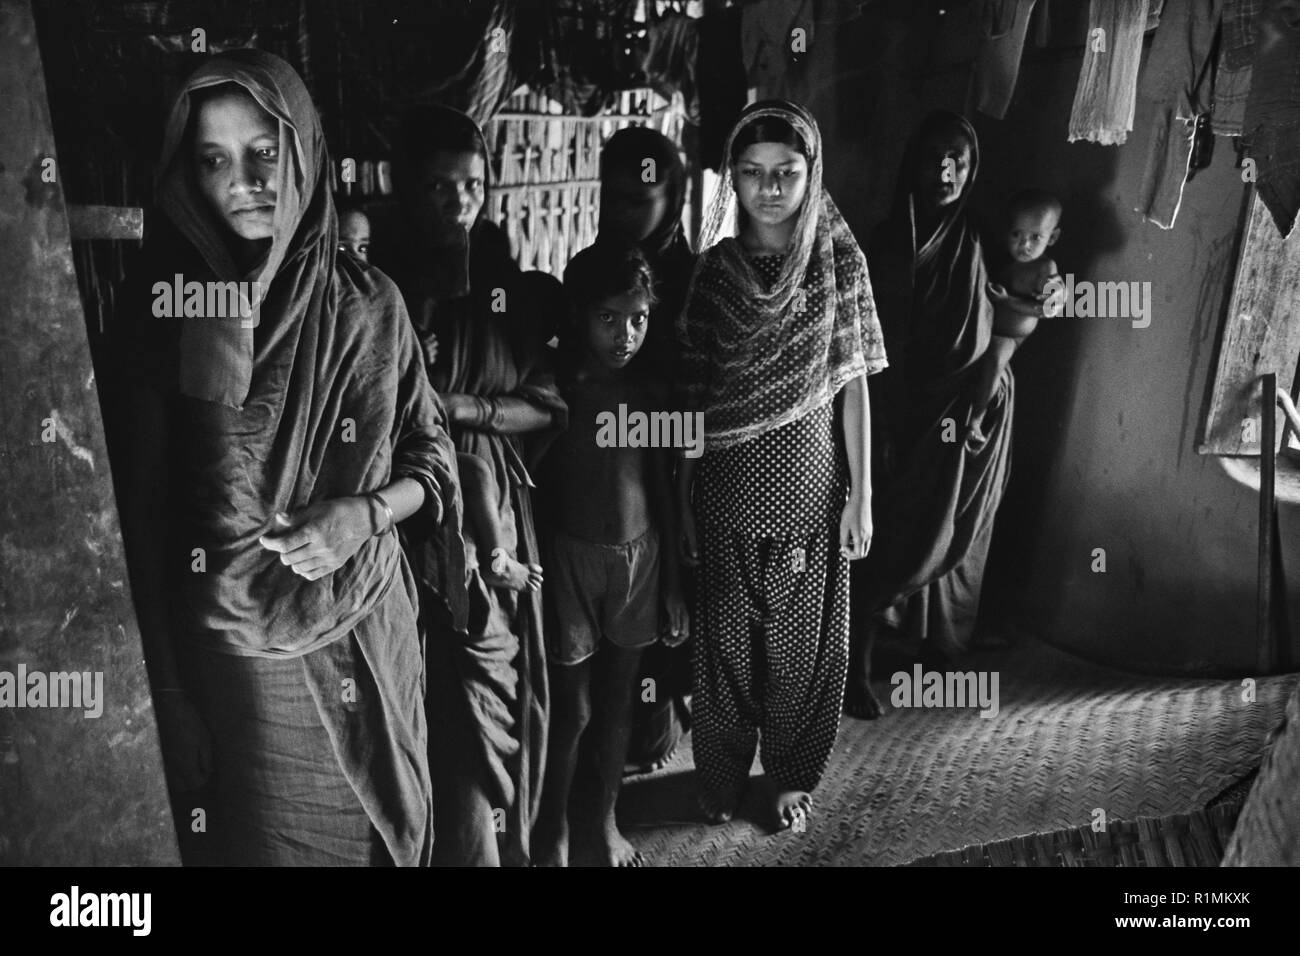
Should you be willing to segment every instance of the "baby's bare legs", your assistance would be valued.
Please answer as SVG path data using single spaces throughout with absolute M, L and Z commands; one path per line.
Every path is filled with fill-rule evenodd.
M 542 584 L 542 567 L 536 564 L 522 565 L 503 545 L 503 539 L 497 521 L 498 486 L 488 464 L 476 455 L 461 452 L 456 455 L 465 507 L 465 523 L 477 547 L 480 562 L 487 561 L 487 567 L 480 567 L 480 574 L 488 584 L 513 590 L 537 590 Z
M 983 416 L 997 391 L 998 384 L 1021 340 L 994 334 L 985 356 L 981 359 L 980 374 L 973 397 L 970 417 L 967 428 L 967 436 L 982 444 L 987 438 L 981 428 Z

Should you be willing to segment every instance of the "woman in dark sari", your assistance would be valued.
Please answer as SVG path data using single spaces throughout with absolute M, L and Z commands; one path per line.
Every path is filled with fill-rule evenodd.
M 241 865 L 428 864 L 433 835 L 416 579 L 431 602 L 451 601 L 464 585 L 459 489 L 445 416 L 423 373 L 419 348 L 396 286 L 382 274 L 338 253 L 338 225 L 329 189 L 331 173 L 319 119 L 303 82 L 285 62 L 262 51 L 240 50 L 208 59 L 182 86 L 168 119 L 157 191 L 160 215 L 148 248 L 139 299 L 128 309 L 122 362 L 129 412 L 121 423 L 124 532 L 160 731 L 187 861 Z M 214 311 L 211 295 L 186 300 L 182 318 L 169 291 L 176 275 L 210 290 L 245 287 L 235 314 Z M 403 519 L 415 573 L 391 530 Z M 190 798 L 211 776 L 209 790 Z
M 682 220 L 687 184 L 685 168 L 675 145 L 666 136 L 650 128 L 634 126 L 619 130 L 606 142 L 601 155 L 601 200 L 598 238 L 636 244 L 646 256 L 655 276 L 656 303 L 652 309 L 645 341 L 631 365 L 671 389 L 676 385 L 679 360 L 675 324 L 681 312 L 696 258 L 685 236 Z M 691 720 L 685 697 L 690 690 L 690 665 L 687 647 L 673 648 L 659 642 L 646 649 L 641 662 L 642 679 L 652 680 L 655 691 L 650 701 L 638 696 L 627 761 L 629 771 L 641 772 L 659 768 L 671 757 Z
M 415 240 L 399 277 L 418 333 L 437 356 L 428 368 L 432 384 L 446 405 L 457 451 L 486 473 L 501 545 L 522 565 L 535 565 L 538 554 L 531 498 L 532 483 L 521 450 L 521 437 L 566 426 L 566 410 L 546 363 L 539 330 L 545 326 L 501 231 L 482 217 L 489 167 L 487 146 L 480 130 L 466 114 L 438 107 L 408 117 L 400 185 L 414 220 Z M 537 814 L 546 755 L 548 695 L 539 589 L 494 585 L 484 578 L 492 559 L 478 554 L 479 542 L 466 533 L 469 618 L 464 629 L 427 618 L 432 769 L 437 833 L 434 862 L 463 865 L 528 864 L 530 831 Z
M 880 705 L 869 687 L 871 650 L 877 637 L 896 637 L 938 669 L 969 646 L 996 513 L 1010 474 L 1014 382 L 1008 367 L 985 417 L 985 442 L 964 439 L 980 362 L 990 344 L 993 316 L 980 241 L 965 207 L 979 167 L 978 141 L 973 127 L 957 114 L 939 110 L 928 115 L 908 142 L 892 214 L 872 236 L 868 259 L 891 367 L 871 382 L 880 460 L 876 463 L 875 536 L 869 556 L 854 570 L 854 646 L 845 712 L 866 719 L 880 715 Z

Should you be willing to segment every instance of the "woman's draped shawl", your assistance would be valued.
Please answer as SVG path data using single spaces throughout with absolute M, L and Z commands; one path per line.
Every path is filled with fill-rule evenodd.
M 176 394 L 176 462 L 178 598 L 175 605 L 186 636 L 223 652 L 255 656 L 304 656 L 343 637 L 367 616 L 399 577 L 401 553 L 395 534 L 372 537 L 339 569 L 312 582 L 297 575 L 259 542 L 278 511 L 291 514 L 319 501 L 364 494 L 405 476 L 425 486 L 426 502 L 404 525 L 417 578 L 463 619 L 466 605 L 461 496 L 446 416 L 424 373 L 419 347 L 397 287 L 384 275 L 336 252 L 338 227 L 330 192 L 330 168 L 319 119 L 300 77 L 286 63 L 262 51 L 239 50 L 214 58 L 195 72 L 180 90 L 168 124 L 157 192 L 166 219 L 155 242 L 149 279 L 171 283 L 174 272 L 197 281 L 238 279 L 217 223 L 194 186 L 185 144 L 192 92 L 219 84 L 236 83 L 280 121 L 282 174 L 272 249 L 261 273 L 264 293 L 255 328 L 243 329 L 238 318 L 153 318 L 150 309 L 135 310 L 134 338 L 125 361 L 140 377 Z
M 854 377 L 879 371 L 888 365 L 865 258 L 822 182 L 822 145 L 815 119 L 798 105 L 774 102 L 751 106 L 731 133 L 724 155 L 729 156 L 733 139 L 749 123 L 770 116 L 787 120 L 810 149 L 807 192 L 779 279 L 770 289 L 758 275 L 740 242 L 730 234 L 704 252 L 693 275 L 678 329 L 683 351 L 681 384 L 687 408 L 703 410 L 707 449 L 727 448 L 796 420 L 830 400 Z M 725 231 L 734 232 L 735 196 L 727 164 L 700 245 L 713 243 Z
M 949 654 L 963 649 L 972 629 L 995 514 L 1010 475 L 1013 380 L 1009 369 L 981 424 L 987 440 L 980 444 L 961 440 L 970 412 L 971 389 L 992 335 L 992 307 L 985 290 L 986 277 L 980 241 L 965 209 L 979 166 L 978 140 L 971 125 L 957 114 L 942 111 L 931 114 L 909 141 L 900 173 L 893 214 L 873 235 L 869 256 L 892 368 L 873 381 L 872 406 L 877 446 L 889 439 L 896 450 L 892 467 L 877 459 L 874 469 L 878 484 L 873 500 L 876 532 L 872 547 L 854 575 L 866 586 L 867 602 L 892 625 L 916 636 L 935 639 Z M 919 237 L 912 190 L 924 138 L 936 128 L 962 131 L 971 144 L 971 167 L 962 195 L 945 209 L 932 237 Z
M 469 232 L 468 259 L 449 271 L 434 260 L 447 251 L 409 249 L 402 280 L 419 334 L 436 334 L 439 357 L 428 375 L 438 393 L 463 393 L 488 399 L 514 397 L 551 411 L 554 430 L 567 427 L 567 407 L 561 398 L 537 332 L 542 322 L 502 231 L 480 217 Z M 540 593 L 488 587 L 477 569 L 482 559 L 469 561 L 469 623 L 441 636 L 456 642 L 451 655 L 463 697 L 464 713 L 479 751 L 464 758 L 481 762 L 492 788 L 493 805 L 507 809 L 505 860 L 527 861 L 529 835 L 539 807 L 545 766 L 549 703 Z M 524 464 L 519 437 L 466 428 L 452 429 L 457 451 L 473 454 L 488 465 L 497 486 L 497 518 L 507 549 L 512 543 L 519 562 L 540 562 L 530 493 L 533 483 Z M 476 558 L 476 542 L 465 536 L 470 558 Z M 465 275 L 469 284 L 445 281 L 448 275 Z
M 880 381 L 892 381 L 916 388 L 941 388 L 961 380 L 984 353 L 991 339 L 993 308 L 985 292 L 986 274 L 979 236 L 965 210 L 979 167 L 979 145 L 973 128 L 961 115 L 937 110 L 910 139 L 903 160 L 891 216 L 873 233 L 869 260 L 876 279 L 876 294 L 892 369 Z M 919 166 L 921 144 L 931 130 L 942 125 L 961 130 L 972 144 L 969 175 L 961 196 L 946 208 L 931 238 L 918 237 L 912 177 Z

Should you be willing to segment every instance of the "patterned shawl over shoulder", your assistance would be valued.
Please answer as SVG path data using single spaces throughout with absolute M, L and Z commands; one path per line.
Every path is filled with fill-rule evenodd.
M 851 378 L 880 371 L 888 365 L 864 255 L 822 183 L 822 146 L 816 122 L 802 107 L 771 100 L 750 106 L 733 130 L 724 155 L 730 155 L 731 142 L 746 125 L 768 116 L 786 120 L 799 134 L 810 151 L 807 195 L 777 282 L 768 288 L 735 235 L 736 203 L 730 167 L 726 167 L 700 242 L 705 251 L 693 276 L 678 330 L 683 350 L 682 385 L 686 407 L 704 411 L 706 445 L 711 451 L 729 447 L 798 419 L 829 401 Z

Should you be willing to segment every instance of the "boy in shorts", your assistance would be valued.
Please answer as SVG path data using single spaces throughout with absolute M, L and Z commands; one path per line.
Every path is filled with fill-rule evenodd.
M 645 340 L 655 281 L 648 263 L 635 247 L 604 243 L 575 255 L 564 275 L 570 322 L 562 337 L 561 390 L 570 411 L 570 427 L 547 451 L 541 471 L 545 595 L 558 626 L 548 627 L 551 683 L 551 715 L 549 751 L 540 818 L 533 834 L 533 859 L 540 865 L 568 866 L 571 809 L 574 823 L 588 831 L 605 866 L 641 866 L 645 860 L 617 829 L 614 812 L 628 746 L 635 694 L 653 689 L 640 687 L 639 667 L 642 650 L 660 637 L 662 621 L 665 644 L 677 645 L 686 639 L 689 625 L 674 551 L 669 477 L 672 449 L 620 446 L 596 420 L 621 411 L 671 409 L 667 395 L 626 368 Z M 596 806 L 589 814 L 569 805 L 581 745 L 590 748 L 596 780 Z

